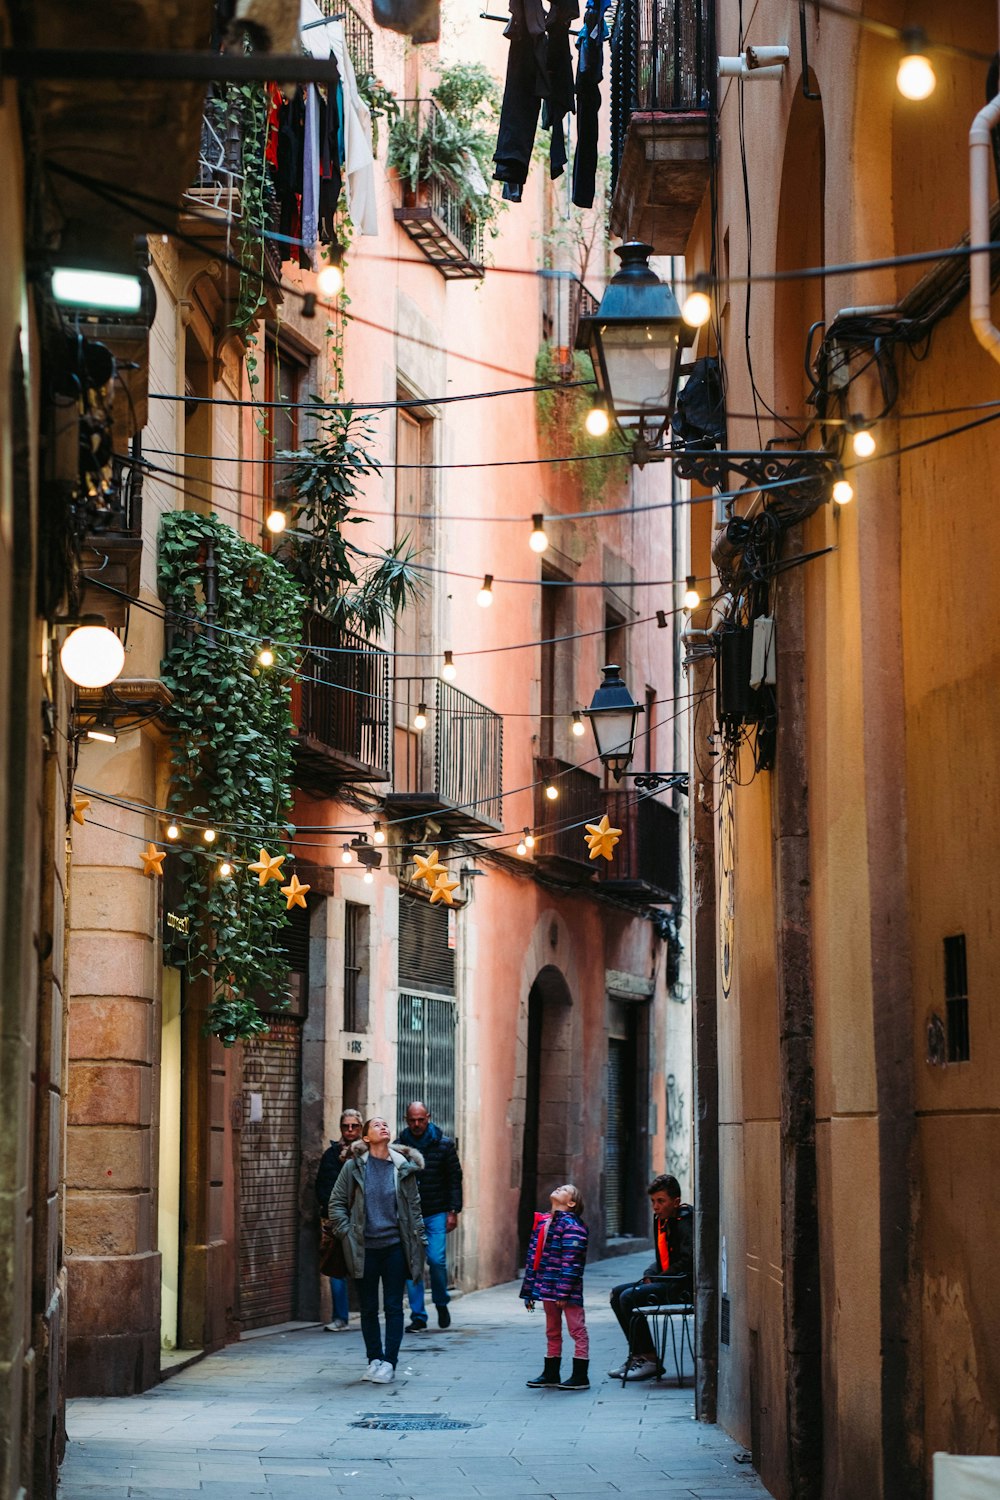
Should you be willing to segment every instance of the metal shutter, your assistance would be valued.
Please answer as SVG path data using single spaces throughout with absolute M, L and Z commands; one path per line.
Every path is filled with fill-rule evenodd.
M 457 1022 L 457 1008 L 453 998 L 414 994 L 400 990 L 399 996 L 397 1066 L 397 1097 L 400 1130 L 405 1126 L 405 1108 L 413 1099 L 421 1099 L 427 1106 L 433 1119 L 448 1136 L 455 1136 L 455 1033 Z
M 271 1326 L 294 1318 L 295 1272 L 298 1248 L 301 1063 L 301 1027 L 298 1020 L 273 1018 L 268 1033 L 245 1044 L 243 1118 L 240 1148 L 240 1314 L 243 1328 Z M 260 1121 L 251 1121 L 253 1095 L 261 1095 Z
M 399 983 L 401 988 L 453 996 L 455 991 L 454 911 L 441 904 L 432 906 L 424 899 L 413 898 L 401 900 L 399 918 Z
M 608 1041 L 607 1088 L 607 1127 L 605 1149 L 604 1207 L 606 1237 L 610 1239 L 621 1235 L 623 1230 L 623 1208 L 625 1132 L 624 1110 L 626 1042 L 612 1038 Z

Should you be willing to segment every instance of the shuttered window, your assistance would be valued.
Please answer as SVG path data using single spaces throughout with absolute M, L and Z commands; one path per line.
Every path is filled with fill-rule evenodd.
M 455 913 L 419 899 L 401 903 L 399 931 L 399 990 L 397 1068 L 397 1096 L 400 1129 L 405 1123 L 405 1106 L 416 1098 L 425 1102 L 435 1122 L 450 1136 L 456 1133 L 455 1075 L 457 1011 L 455 999 Z
M 433 906 L 423 899 L 401 900 L 399 922 L 399 987 L 454 996 L 455 988 L 454 939 L 450 921 L 455 919 L 455 913 L 443 904 Z
M 301 1088 L 301 1026 L 297 1020 L 275 1018 L 266 1034 L 245 1043 L 243 1110 L 240 1150 L 240 1316 L 243 1328 L 270 1326 L 294 1318 L 295 1271 L 298 1248 L 298 1210 Z

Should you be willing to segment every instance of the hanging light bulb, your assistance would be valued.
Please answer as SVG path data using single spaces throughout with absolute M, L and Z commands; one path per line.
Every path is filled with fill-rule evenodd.
M 573 711 L 572 734 L 576 737 L 582 737 L 585 733 L 585 728 L 581 711 Z
M 218 869 L 218 873 L 221 878 L 227 878 L 231 876 L 233 872 L 233 865 L 227 860 L 223 860 Z
M 700 328 L 709 322 L 712 314 L 712 303 L 709 295 L 710 279 L 703 273 L 697 273 L 693 287 L 686 297 L 681 309 L 681 315 L 685 324 L 692 328 Z
M 841 470 L 832 487 L 832 498 L 839 505 L 849 504 L 854 498 L 854 489 Z
M 870 426 L 861 415 L 855 414 L 849 418 L 846 425 L 848 431 L 852 436 L 852 447 L 856 456 L 863 459 L 871 457 L 876 449 L 876 441 Z
M 549 544 L 547 535 L 544 529 L 544 519 L 542 513 L 533 513 L 532 518 L 532 529 L 529 539 L 529 546 L 534 553 L 543 554 L 547 549 Z
M 374 884 L 374 873 L 370 870 L 367 869 L 363 877 L 363 882 L 368 885 Z
M 205 843 L 210 844 L 215 843 L 218 834 L 214 828 L 209 827 L 204 829 L 202 836 Z
M 285 530 L 287 522 L 286 513 L 280 505 L 274 504 L 264 520 L 267 528 L 273 535 L 277 535 Z
M 454 663 L 452 650 L 445 650 L 444 655 L 444 662 L 440 674 L 443 680 L 451 682 L 455 680 L 457 676 L 457 670 Z
M 559 791 L 553 782 L 546 782 L 544 789 L 545 797 L 549 800 L 553 801 L 558 799 Z
M 257 658 L 258 663 L 263 667 L 268 668 L 274 665 L 275 658 L 270 638 L 264 638 L 262 645 Z
M 493 582 L 493 575 L 487 573 L 484 577 L 483 584 L 477 595 L 477 602 L 480 607 L 485 609 L 491 607 L 493 602 L 492 586 Z
M 173 841 L 178 839 L 180 835 L 180 827 L 175 823 L 170 823 L 166 829 L 166 839 Z
M 610 427 L 610 420 L 608 412 L 603 402 L 595 402 L 588 412 L 585 421 L 585 428 L 588 434 L 594 437 L 600 437 L 606 435 Z
M 904 52 L 897 69 L 896 81 L 899 92 L 906 99 L 917 102 L 927 99 L 936 87 L 936 75 L 929 59 L 924 51 L 928 43 L 926 33 L 920 28 L 907 28 L 902 35 Z
M 383 845 L 386 841 L 386 834 L 380 822 L 377 819 L 374 823 L 373 842 L 376 845 Z
M 695 610 L 701 603 L 701 597 L 697 585 L 696 575 L 687 575 L 682 602 L 684 607 L 689 610 Z
M 536 841 L 530 830 L 526 827 L 524 830 L 524 842 L 529 850 L 534 849 Z
M 522 838 L 518 843 L 516 847 L 516 853 L 520 856 L 525 856 L 527 853 L 527 846 L 525 840 Z
M 352 854 L 349 845 L 345 844 L 342 847 L 341 863 L 348 865 L 352 862 Z
M 426 703 L 420 702 L 413 720 L 413 728 L 419 731 L 426 729 L 427 723 Z
M 328 263 L 322 267 L 317 276 L 317 285 L 320 292 L 325 298 L 332 299 L 338 297 L 343 290 L 344 284 L 344 276 L 340 265 Z
M 64 674 L 79 687 L 98 688 L 107 686 L 121 674 L 125 663 L 125 652 L 121 640 L 109 629 L 102 616 L 86 615 L 67 637 L 60 651 L 60 661 Z

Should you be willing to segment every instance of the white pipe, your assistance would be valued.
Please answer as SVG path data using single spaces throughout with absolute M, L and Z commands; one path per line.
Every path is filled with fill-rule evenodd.
M 783 64 L 772 66 L 750 67 L 744 54 L 733 57 L 718 57 L 718 73 L 720 77 L 735 77 L 744 81 L 755 80 L 779 80 L 783 78 L 785 70 Z
M 988 244 L 990 240 L 990 185 L 992 165 L 991 131 L 1000 121 L 1000 95 L 998 95 L 975 116 L 969 135 L 970 165 L 970 243 L 973 247 Z M 1000 363 L 1000 331 L 991 319 L 991 251 L 983 250 L 970 254 L 970 322 L 978 341 Z

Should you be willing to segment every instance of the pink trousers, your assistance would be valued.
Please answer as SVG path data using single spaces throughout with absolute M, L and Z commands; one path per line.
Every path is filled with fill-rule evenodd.
M 573 1339 L 575 1357 L 586 1360 L 589 1356 L 589 1339 L 586 1326 L 584 1307 L 576 1305 L 568 1305 L 561 1307 L 557 1302 L 545 1301 L 543 1305 L 545 1310 L 546 1320 L 547 1354 L 551 1358 L 561 1355 L 562 1345 L 562 1332 L 561 1319 L 564 1312 L 568 1334 Z

